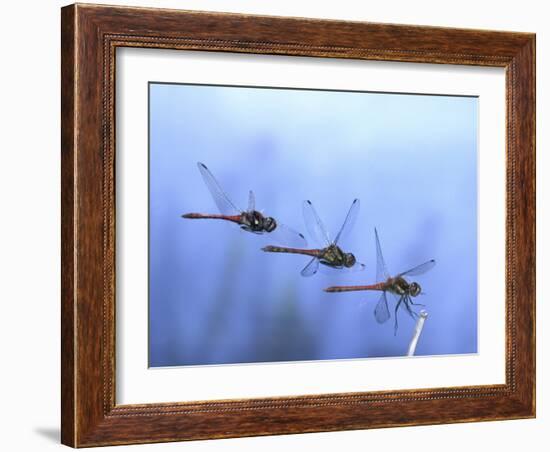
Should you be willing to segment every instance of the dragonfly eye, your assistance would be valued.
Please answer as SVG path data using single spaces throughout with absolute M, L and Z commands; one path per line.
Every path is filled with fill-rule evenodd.
M 355 256 L 351 253 L 346 253 L 345 255 L 345 259 L 344 263 L 345 267 L 349 268 L 354 266 L 356 262 L 356 260 Z
M 411 296 L 415 297 L 419 295 L 421 291 L 421 288 L 419 284 L 415 282 L 414 282 L 410 284 L 410 286 L 409 291 Z
M 270 217 L 266 217 L 265 219 L 264 217 L 264 228 L 266 232 L 271 232 L 276 229 L 277 224 L 274 218 Z

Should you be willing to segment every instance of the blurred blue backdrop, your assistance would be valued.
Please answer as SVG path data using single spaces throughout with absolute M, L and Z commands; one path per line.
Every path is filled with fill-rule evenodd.
M 438 263 L 430 272 L 416 278 L 426 294 L 414 301 L 424 303 L 429 314 L 415 354 L 420 355 L 477 353 L 477 98 L 440 96 L 183 85 L 150 83 L 149 366 L 165 366 L 404 356 L 413 332 L 414 321 L 401 309 L 396 337 L 393 328 L 394 299 L 389 299 L 392 318 L 383 326 L 375 322 L 373 311 L 379 295 L 375 292 L 326 293 L 321 290 L 330 285 L 374 283 L 376 268 L 374 226 L 378 229 L 389 272 L 398 273 L 434 257 Z M 299 273 L 309 260 L 305 256 L 263 253 L 260 248 L 269 243 L 269 238 L 240 231 L 237 225 L 221 221 L 181 219 L 185 212 L 217 213 L 217 209 L 195 164 L 203 161 L 237 205 L 246 208 L 249 188 L 255 191 L 258 209 L 303 233 L 302 201 L 310 198 L 334 238 L 354 197 L 361 199 L 361 211 L 354 229 L 342 245 L 368 267 L 364 272 L 301 277 Z

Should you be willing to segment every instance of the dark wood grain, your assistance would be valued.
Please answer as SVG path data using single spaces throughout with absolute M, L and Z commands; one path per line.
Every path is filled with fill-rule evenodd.
M 62 9 L 62 413 L 62 443 L 76 447 L 321 431 L 534 417 L 535 409 L 535 38 L 532 34 L 288 18 L 88 5 L 72 5 Z M 501 385 L 220 401 L 119 406 L 115 404 L 115 206 L 114 73 L 116 48 L 123 46 L 254 53 L 504 67 L 506 71 L 507 136 L 506 153 L 507 177 L 506 264 L 506 383 Z
M 61 141 L 61 236 L 61 256 L 62 260 L 61 279 L 61 300 L 62 304 L 61 315 L 61 389 L 62 393 L 61 410 L 63 418 L 61 432 L 61 439 L 64 444 L 76 444 L 74 424 L 75 418 L 75 406 L 76 388 L 74 384 L 75 368 L 74 354 L 75 334 L 75 325 L 74 318 L 76 314 L 74 290 L 74 252 L 75 248 L 74 233 L 74 189 L 75 175 L 74 166 L 75 150 L 74 139 L 75 135 L 74 106 L 75 94 L 74 90 L 75 72 L 74 8 L 64 8 L 62 14 L 61 43 L 62 41 L 61 60 L 62 81 L 61 86 L 62 97 L 61 102 L 62 120 Z

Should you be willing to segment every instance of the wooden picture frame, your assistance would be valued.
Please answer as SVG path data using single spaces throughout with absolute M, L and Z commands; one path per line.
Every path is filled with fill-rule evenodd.
M 202 439 L 508 419 L 535 417 L 535 34 L 321 20 L 75 4 L 62 8 L 62 349 L 62 443 L 77 447 Z M 499 385 L 353 393 L 201 402 L 180 402 L 140 405 L 116 405 L 115 400 L 115 104 L 115 51 L 119 46 L 358 59 L 503 67 L 506 71 L 506 384 Z

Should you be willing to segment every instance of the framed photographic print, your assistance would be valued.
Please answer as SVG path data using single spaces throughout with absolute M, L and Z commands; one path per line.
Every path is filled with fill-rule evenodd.
M 62 8 L 62 443 L 78 447 L 535 417 L 535 38 L 533 34 L 76 4 Z

